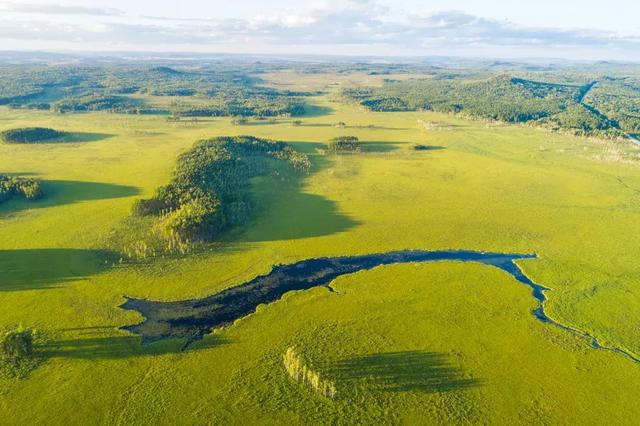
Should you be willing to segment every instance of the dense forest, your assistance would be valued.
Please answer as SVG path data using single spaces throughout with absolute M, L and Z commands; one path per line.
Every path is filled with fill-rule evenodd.
M 585 94 L 584 101 L 586 106 L 595 109 L 612 121 L 618 124 L 621 129 L 629 133 L 635 133 L 640 132 L 640 79 L 635 79 L 631 77 L 612 78 L 605 78 L 598 82 L 589 93 Z
M 135 114 L 171 113 L 175 116 L 294 116 L 304 114 L 304 97 L 307 93 L 280 91 L 263 87 L 258 84 L 260 80 L 241 69 L 221 67 L 185 67 L 178 69 L 165 66 L 83 66 L 62 65 L 58 66 L 32 66 L 0 67 L 0 105 L 7 105 L 12 108 L 26 109 L 51 110 L 59 113 L 72 112 L 101 111 Z M 193 107 L 176 102 L 170 109 L 160 109 L 147 105 L 141 96 L 199 97 L 201 106 Z
M 243 223 L 249 216 L 251 209 L 251 202 L 249 196 L 250 179 L 256 176 L 285 173 L 289 170 L 296 172 L 307 172 L 312 164 L 307 156 L 294 150 L 287 143 L 247 136 L 221 137 L 197 142 L 194 147 L 179 157 L 172 180 L 165 186 L 159 188 L 153 198 L 139 201 L 134 205 L 134 214 L 140 216 L 153 216 L 157 218 L 156 228 L 168 242 L 179 244 L 186 242 L 211 240 L 225 230 Z
M 285 116 L 299 116 L 305 113 L 304 101 L 300 97 L 288 92 L 280 92 L 273 89 L 258 87 L 225 87 L 209 93 L 208 101 L 204 104 L 196 106 L 183 104 L 179 102 L 172 103 L 170 110 L 173 116 L 205 117 L 228 116 L 241 116 L 245 117 L 254 116 L 262 117 Z
M 15 197 L 31 200 L 39 198 L 42 196 L 42 191 L 40 182 L 35 179 L 10 176 L 0 174 L 0 204 Z
M 187 61 L 107 62 L 79 61 L 65 64 L 0 64 L 0 104 L 11 108 L 49 110 L 59 113 L 99 111 L 133 114 L 170 114 L 173 118 L 226 116 L 251 117 L 299 116 L 305 114 L 305 97 L 319 92 L 296 92 L 269 87 L 260 75 L 285 70 L 306 74 L 324 74 L 347 75 L 355 72 L 382 77 L 383 86 L 350 86 L 341 91 L 342 97 L 375 111 L 407 111 L 430 110 L 512 123 L 528 123 L 577 134 L 616 138 L 640 132 L 640 74 L 636 68 L 620 64 L 530 64 L 500 61 L 469 61 L 439 60 L 393 64 L 365 63 L 331 63 L 294 61 L 200 62 Z M 157 97 L 171 97 L 167 102 L 158 101 Z
M 381 87 L 347 88 L 342 93 L 346 97 L 373 111 L 405 111 L 428 110 L 450 113 L 459 113 L 473 117 L 512 123 L 533 123 L 556 130 L 570 131 L 580 135 L 594 135 L 606 137 L 622 137 L 640 128 L 640 85 L 612 83 L 613 79 L 603 82 L 594 80 L 566 83 L 536 81 L 507 75 L 499 75 L 480 80 L 459 78 L 455 79 L 419 79 L 403 81 L 389 81 Z
M 62 137 L 67 133 L 55 130 L 54 129 L 38 127 L 32 127 L 30 128 L 23 128 L 11 129 L 0 132 L 0 140 L 6 143 L 36 143 Z

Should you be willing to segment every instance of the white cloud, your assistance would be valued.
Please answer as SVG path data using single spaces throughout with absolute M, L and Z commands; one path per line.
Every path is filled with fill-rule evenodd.
M 392 13 L 386 8 L 370 0 L 351 0 L 331 3 L 304 11 L 287 10 L 267 16 L 262 15 L 244 19 L 182 18 L 143 16 L 135 18 L 123 15 L 122 11 L 69 6 L 9 4 L 13 12 L 54 14 L 61 18 L 45 20 L 37 17 L 17 19 L 0 19 L 0 38 L 21 41 L 28 40 L 93 43 L 104 48 L 125 46 L 142 50 L 149 48 L 171 50 L 172 46 L 192 46 L 193 50 L 216 49 L 223 47 L 228 51 L 234 47 L 251 45 L 276 52 L 289 52 L 288 46 L 322 46 L 323 50 L 306 48 L 317 53 L 332 53 L 331 46 L 356 53 L 377 51 L 384 52 L 411 52 L 415 54 L 427 54 L 435 52 L 531 52 L 536 51 L 557 56 L 573 51 L 583 54 L 593 49 L 592 56 L 614 51 L 631 59 L 640 59 L 640 37 L 586 29 L 563 29 L 522 27 L 506 21 L 493 20 L 455 11 L 441 12 L 424 16 Z M 70 19 L 65 21 L 64 16 L 74 14 L 95 15 L 81 21 Z
M 29 3 L 7 2 L 0 2 L 0 10 L 24 14 L 64 15 L 83 15 L 106 16 L 121 16 L 125 15 L 124 11 L 112 8 L 95 8 L 80 6 L 68 6 L 56 4 L 44 3 Z

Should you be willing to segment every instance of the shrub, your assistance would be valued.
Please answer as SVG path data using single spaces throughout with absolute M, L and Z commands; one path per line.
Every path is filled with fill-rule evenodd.
M 424 151 L 429 150 L 432 148 L 428 145 L 420 144 L 414 144 L 413 146 L 412 144 L 412 149 L 416 151 Z
M 275 157 L 289 162 L 294 168 L 300 172 L 308 172 L 311 167 L 311 161 L 307 155 L 296 151 L 289 147 L 285 147 L 280 151 L 276 151 L 274 154 Z
M 354 136 L 343 136 L 341 137 L 333 138 L 328 145 L 328 150 L 335 153 L 339 153 L 360 152 L 362 147 L 358 138 Z
M 132 208 L 132 213 L 137 216 L 159 215 L 166 207 L 162 201 L 162 200 L 155 198 L 149 199 L 140 199 L 135 201 Z
M 248 123 L 248 119 L 246 117 L 242 116 L 237 116 L 232 118 L 231 123 L 234 125 L 244 125 Z
M 1 337 L 0 346 L 0 362 L 1 372 L 8 376 L 21 378 L 27 375 L 32 369 L 36 367 L 38 360 L 35 353 L 35 334 L 33 330 L 26 328 L 16 328 L 4 332 Z
M 292 379 L 309 387 L 319 394 L 330 399 L 335 399 L 336 393 L 336 388 L 334 383 L 328 380 L 323 380 L 318 372 L 315 371 L 304 363 L 303 359 L 297 354 L 294 347 L 289 347 L 283 356 L 283 362 L 286 370 Z

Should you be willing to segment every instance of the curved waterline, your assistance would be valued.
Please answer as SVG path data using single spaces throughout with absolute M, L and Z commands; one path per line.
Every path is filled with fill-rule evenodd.
M 405 250 L 376 254 L 308 259 L 286 265 L 276 265 L 268 274 L 259 276 L 247 282 L 204 298 L 171 302 L 153 301 L 128 297 L 121 308 L 138 312 L 145 318 L 141 323 L 121 328 L 143 336 L 143 343 L 172 338 L 188 339 L 185 347 L 219 327 L 227 325 L 256 311 L 258 305 L 275 302 L 288 292 L 325 286 L 332 290 L 330 285 L 337 277 L 386 265 L 448 261 L 473 262 L 499 268 L 521 283 L 531 288 L 538 305 L 532 312 L 535 318 L 544 323 L 553 325 L 572 334 L 589 340 L 592 347 L 623 355 L 636 362 L 640 362 L 640 358 L 620 348 L 603 346 L 594 336 L 558 322 L 549 317 L 544 310 L 544 305 L 547 300 L 545 292 L 551 290 L 535 283 L 526 276 L 516 261 L 538 258 L 535 254 L 511 254 L 458 250 L 439 251 Z

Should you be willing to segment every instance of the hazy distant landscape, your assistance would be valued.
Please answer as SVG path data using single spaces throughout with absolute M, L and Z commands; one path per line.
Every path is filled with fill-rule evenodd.
M 408 11 L 413 2 L 339 1 L 292 12 L 284 0 L 271 6 L 247 0 L 254 17 L 229 4 L 213 19 L 205 2 L 190 2 L 191 16 L 160 0 L 152 16 L 118 0 L 108 6 L 97 0 L 86 4 L 0 2 L 0 277 L 0 424 L 243 424 L 634 424 L 640 410 L 635 400 L 640 387 L 640 261 L 640 65 L 633 21 L 602 11 L 600 27 L 591 12 L 576 9 L 573 19 L 562 4 L 546 28 L 534 10 L 526 20 L 512 4 L 477 15 L 471 2 L 455 3 L 467 12 L 430 11 L 414 18 Z

